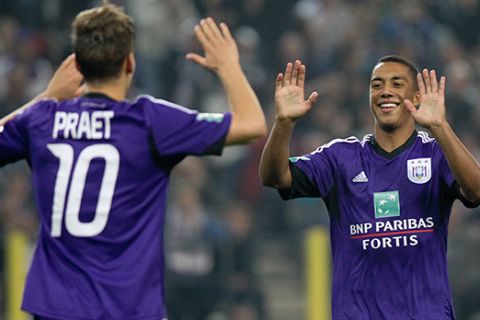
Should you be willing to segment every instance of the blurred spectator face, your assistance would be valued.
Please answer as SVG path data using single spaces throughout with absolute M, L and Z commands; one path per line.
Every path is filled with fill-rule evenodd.
M 373 69 L 370 86 L 370 106 L 376 122 L 376 125 L 386 131 L 390 131 L 408 124 L 413 124 L 413 119 L 403 103 L 404 99 L 409 99 L 415 103 L 414 99 L 416 92 L 416 86 L 409 70 L 407 66 L 396 62 L 385 62 L 377 64 Z
M 27 67 L 21 64 L 19 64 L 14 66 L 9 75 L 7 87 L 7 96 L 10 101 L 20 101 L 24 100 L 26 95 L 25 93 L 25 89 L 28 85 L 29 80 Z M 13 108 L 18 106 L 7 106 Z
M 252 225 L 251 215 L 252 213 L 250 209 L 245 205 L 238 204 L 234 204 L 229 210 L 228 214 L 228 220 L 230 227 L 232 233 L 235 238 L 244 238 L 248 236 L 251 231 Z
M 300 59 L 304 60 L 306 57 L 306 42 L 303 35 L 297 32 L 292 31 L 288 31 L 283 34 L 280 40 L 279 47 L 279 53 L 280 61 L 295 61 L 295 59 Z
M 17 22 L 14 18 L 10 17 L 2 17 L 0 20 L 0 54 L 8 54 L 12 52 L 16 44 L 15 40 L 17 35 L 19 31 L 19 27 Z
M 233 307 L 232 313 L 231 316 L 231 320 L 255 320 L 259 319 L 258 313 L 253 305 L 245 303 L 246 304 L 239 304 Z

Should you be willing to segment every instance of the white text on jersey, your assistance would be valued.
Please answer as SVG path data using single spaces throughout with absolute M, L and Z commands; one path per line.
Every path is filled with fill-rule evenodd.
M 85 111 L 80 113 L 57 111 L 55 114 L 55 118 L 52 136 L 54 138 L 62 137 L 65 139 L 91 139 L 95 140 L 104 139 L 109 139 L 111 135 L 111 120 L 114 116 L 114 112 L 110 110 L 111 111 L 94 111 L 90 113 Z

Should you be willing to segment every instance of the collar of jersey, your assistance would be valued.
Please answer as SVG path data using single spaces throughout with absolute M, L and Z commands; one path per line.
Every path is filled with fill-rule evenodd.
M 397 148 L 390 152 L 385 151 L 378 143 L 375 138 L 375 136 L 372 136 L 370 143 L 374 151 L 380 155 L 388 159 L 392 159 L 394 158 L 414 143 L 418 133 L 415 129 L 412 134 L 407 140 L 406 142 Z
M 108 96 L 102 93 L 94 92 L 86 93 L 86 94 L 82 96 L 85 98 L 91 98 L 100 99 L 104 99 L 112 101 L 116 101 L 115 100 Z

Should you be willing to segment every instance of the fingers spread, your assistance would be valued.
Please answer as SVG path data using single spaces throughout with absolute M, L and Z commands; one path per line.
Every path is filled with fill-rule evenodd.
M 288 62 L 286 67 L 284 79 L 284 85 L 286 85 L 290 84 L 292 76 L 292 71 L 293 67 L 292 63 Z
M 306 68 L 304 64 L 301 64 L 299 71 L 297 84 L 302 88 L 304 88 L 306 73 Z
M 276 90 L 278 90 L 282 88 L 283 84 L 283 74 L 281 73 L 279 73 L 276 78 L 275 87 L 276 85 Z
M 423 69 L 423 80 L 425 83 L 426 91 L 427 93 L 432 91 L 431 83 L 430 80 L 429 73 L 427 69 Z
M 419 91 L 421 95 L 424 95 L 426 92 L 425 82 L 424 81 L 421 73 L 418 73 L 417 76 L 417 83 Z
M 203 48 L 206 50 L 211 48 L 211 45 L 205 33 L 204 28 L 203 29 L 200 25 L 196 25 L 194 29 L 196 36 Z
M 203 57 L 195 53 L 189 53 L 186 55 L 186 59 L 194 62 L 202 66 L 205 66 L 206 64 L 206 59 Z
M 291 84 L 296 85 L 297 85 L 299 72 L 300 71 L 301 63 L 299 60 L 296 60 L 294 64 L 293 69 L 292 75 Z
M 441 95 L 445 95 L 445 88 L 446 78 L 445 76 L 441 76 L 440 81 L 439 87 L 439 91 L 438 91 Z
M 431 70 L 430 73 L 430 77 L 431 87 L 433 92 L 438 92 L 438 85 L 437 81 L 436 74 L 435 70 Z
M 220 25 L 220 28 L 222 32 L 225 39 L 229 41 L 231 41 L 233 38 L 230 31 L 228 27 L 225 23 L 222 22 Z
M 315 103 L 317 102 L 318 96 L 318 91 L 317 93 L 316 91 L 312 93 L 307 100 L 307 104 L 308 103 L 310 107 Z
M 61 64 L 59 68 L 60 69 L 68 68 L 71 65 L 75 63 L 75 54 L 72 53 L 66 58 L 64 60 Z
M 205 20 L 203 20 L 202 27 L 203 28 L 204 28 L 208 38 L 213 41 L 217 41 L 223 38 L 223 37 L 217 25 L 213 19 L 214 18 L 209 17 Z
M 405 99 L 404 102 L 404 104 L 408 111 L 412 114 L 417 113 L 415 112 L 419 112 L 418 111 L 414 104 L 409 99 Z

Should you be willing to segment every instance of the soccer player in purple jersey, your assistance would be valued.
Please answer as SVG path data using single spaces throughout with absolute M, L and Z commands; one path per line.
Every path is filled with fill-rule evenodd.
M 204 56 L 189 52 L 187 58 L 214 72 L 219 76 L 230 102 L 230 112 L 218 114 L 201 113 L 149 96 L 141 96 L 134 101 L 125 99 L 135 70 L 133 47 L 134 27 L 131 18 L 119 7 L 107 4 L 80 13 L 74 21 L 72 36 L 76 63 L 85 80 L 86 94 L 78 98 L 60 102 L 56 100 L 41 100 L 13 117 L 0 128 L 0 166 L 25 158 L 31 167 L 34 193 L 40 217 L 41 228 L 31 267 L 27 277 L 22 308 L 34 315 L 36 319 L 57 319 L 81 320 L 88 319 L 129 320 L 144 319 L 167 320 L 163 289 L 164 279 L 163 227 L 165 218 L 166 195 L 171 169 L 188 155 L 220 154 L 225 145 L 249 143 L 267 133 L 263 111 L 240 66 L 237 46 L 226 24 L 217 25 L 212 18 L 203 19 L 195 28 L 195 33 L 205 52 Z
M 305 115 L 316 101 L 319 94 L 313 92 L 306 101 L 304 95 L 305 67 L 300 61 L 288 63 L 284 74 L 279 74 L 276 80 L 276 119 L 262 156 L 259 174 L 264 185 L 277 188 L 284 199 L 300 197 L 322 197 L 329 209 L 333 270 L 332 319 L 336 320 L 353 319 L 375 320 L 379 319 L 400 320 L 410 319 L 433 320 L 455 319 L 448 280 L 446 255 L 448 223 L 454 199 L 459 199 L 468 207 L 478 206 L 480 199 L 480 166 L 457 137 L 446 119 L 444 99 L 445 93 L 445 76 L 438 81 L 435 70 L 418 72 L 412 63 L 400 56 L 386 56 L 378 61 L 373 69 L 370 82 L 370 108 L 375 120 L 374 133 L 359 139 L 352 137 L 345 139 L 336 139 L 309 154 L 289 158 L 289 142 L 297 119 Z M 429 130 L 434 138 L 422 131 L 416 132 L 416 123 Z

